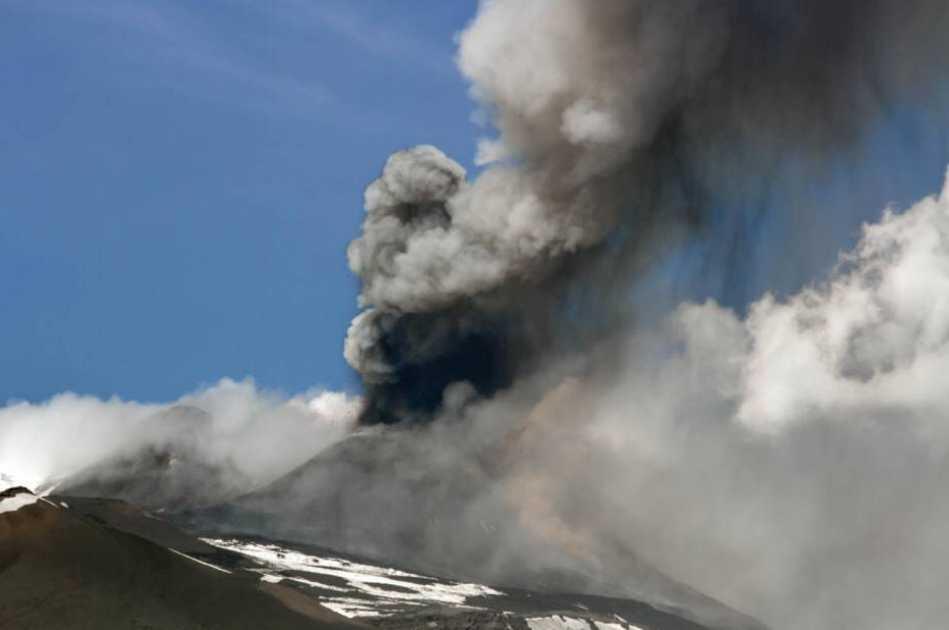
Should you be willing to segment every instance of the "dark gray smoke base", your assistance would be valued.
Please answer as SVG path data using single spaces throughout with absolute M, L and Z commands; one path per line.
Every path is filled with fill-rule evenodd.
M 418 147 L 391 156 L 380 179 L 367 188 L 364 232 L 349 248 L 350 266 L 362 282 L 361 305 L 367 309 L 352 322 L 346 344 L 346 357 L 365 382 L 368 399 L 364 423 L 430 419 L 449 383 L 465 382 L 480 395 L 491 395 L 558 353 L 574 351 L 627 315 L 621 296 L 641 266 L 685 233 L 706 230 L 718 239 L 716 264 L 729 264 L 735 218 L 712 211 L 740 207 L 763 212 L 772 182 L 791 164 L 818 177 L 822 169 L 856 149 L 862 134 L 896 105 L 931 103 L 947 72 L 949 7 L 940 0 L 774 0 L 605 0 L 594 2 L 542 2 L 486 1 L 460 41 L 459 64 L 501 131 L 501 140 L 483 142 L 482 160 L 496 160 L 471 183 L 462 167 L 433 147 Z

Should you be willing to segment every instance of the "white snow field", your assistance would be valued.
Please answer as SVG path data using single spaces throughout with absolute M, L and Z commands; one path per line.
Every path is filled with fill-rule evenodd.
M 254 560 L 261 565 L 262 579 L 269 582 L 291 581 L 326 592 L 320 597 L 323 605 L 347 617 L 365 617 L 386 616 L 402 612 L 408 607 L 419 607 L 442 604 L 464 606 L 469 598 L 499 596 L 505 593 L 483 585 L 449 581 L 399 570 L 354 562 L 343 558 L 314 556 L 272 544 L 266 544 L 233 539 L 202 538 L 203 541 L 216 547 L 239 553 Z M 302 577 L 294 573 L 305 573 L 308 577 Z

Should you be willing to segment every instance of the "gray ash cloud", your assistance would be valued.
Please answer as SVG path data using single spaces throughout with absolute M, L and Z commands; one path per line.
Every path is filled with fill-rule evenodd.
M 431 417 L 449 384 L 462 381 L 488 396 L 572 343 L 564 339 L 588 337 L 627 309 L 619 307 L 638 269 L 683 234 L 706 231 L 718 238 L 719 266 L 742 265 L 741 256 L 730 255 L 739 237 L 729 219 L 713 209 L 743 206 L 764 212 L 770 187 L 789 163 L 815 174 L 856 148 L 865 130 L 896 106 L 930 102 L 946 73 L 948 7 L 934 0 L 886 1 L 609 0 L 582 2 L 486 1 L 460 39 L 459 64 L 500 133 L 500 139 L 483 143 L 482 160 L 493 161 L 471 181 L 462 167 L 434 147 L 421 146 L 391 155 L 380 178 L 367 187 L 363 233 L 349 248 L 350 266 L 363 284 L 359 303 L 366 310 L 352 322 L 344 353 L 367 385 L 366 423 Z M 740 271 L 721 270 L 740 283 Z

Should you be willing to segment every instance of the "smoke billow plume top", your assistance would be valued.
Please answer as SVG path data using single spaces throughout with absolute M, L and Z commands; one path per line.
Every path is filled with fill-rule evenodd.
M 367 386 L 366 423 L 430 419 L 449 383 L 462 382 L 484 396 L 504 387 L 560 344 L 570 294 L 578 285 L 603 289 L 586 299 L 605 302 L 596 320 L 602 324 L 618 290 L 627 289 L 637 267 L 684 232 L 709 229 L 714 208 L 740 205 L 749 191 L 765 190 L 784 164 L 798 160 L 817 174 L 823 166 L 855 149 L 864 131 L 898 103 L 925 103 L 946 72 L 948 8 L 940 1 L 794 0 L 761 3 L 735 0 L 556 2 L 484 1 L 476 19 L 461 36 L 458 64 L 500 131 L 500 140 L 482 140 L 480 160 L 489 162 L 476 179 L 468 180 L 462 167 L 434 147 L 422 146 L 393 154 L 365 194 L 366 215 L 362 235 L 349 246 L 349 264 L 362 283 L 360 305 L 366 309 L 351 323 L 344 354 Z

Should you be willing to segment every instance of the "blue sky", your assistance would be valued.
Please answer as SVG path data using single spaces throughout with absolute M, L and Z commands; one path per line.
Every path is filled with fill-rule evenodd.
M 340 354 L 346 327 L 355 310 L 356 284 L 346 268 L 345 246 L 357 233 L 362 211 L 361 194 L 391 151 L 422 142 L 435 143 L 468 165 L 478 131 L 469 120 L 473 107 L 453 62 L 454 36 L 474 14 L 475 2 L 418 0 L 407 13 L 404 4 L 371 1 L 189 2 L 121 0 L 0 0 L 0 174 L 0 341 L 0 399 L 43 399 L 62 390 L 145 400 L 168 400 L 222 377 L 252 376 L 263 386 L 294 392 L 316 385 L 355 390 L 356 383 Z
M 359 385 L 341 356 L 342 341 L 355 308 L 356 284 L 346 267 L 345 246 L 356 235 L 362 215 L 362 191 L 393 150 L 421 143 L 436 144 L 471 170 L 476 138 L 485 133 L 470 120 L 474 107 L 454 63 L 454 36 L 476 12 L 475 0 L 414 0 L 410 4 L 369 0 L 190 0 L 0 0 L 0 291 L 0 400 L 41 400 L 64 390 L 150 401 L 170 400 L 223 377 L 253 377 L 260 385 L 293 393 L 315 386 L 356 390 Z M 831 264 L 837 251 L 853 242 L 861 221 L 874 219 L 888 202 L 903 206 L 938 189 L 949 155 L 945 122 L 902 111 L 871 135 L 855 168 L 852 162 L 811 191 L 796 183 L 787 187 L 805 196 L 782 203 L 827 205 L 827 220 L 802 228 L 809 245 L 788 256 L 781 220 L 755 226 L 754 263 L 740 292 L 732 281 L 695 270 L 705 261 L 701 244 L 670 258 L 654 277 L 669 299 L 650 302 L 664 308 L 683 298 L 719 297 L 737 308 L 767 288 L 790 291 Z

